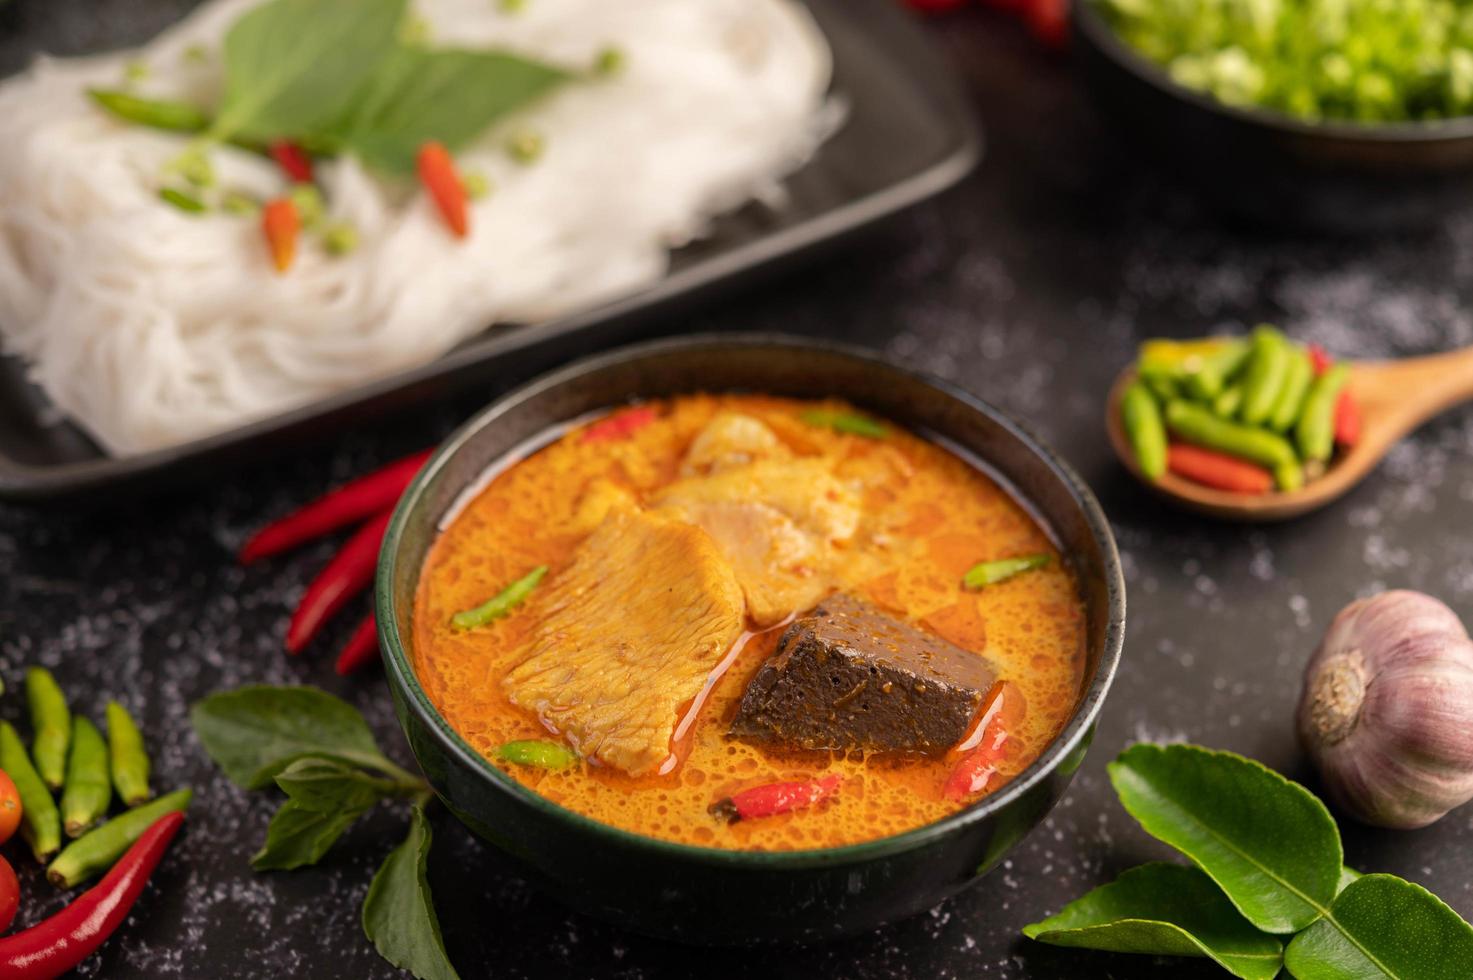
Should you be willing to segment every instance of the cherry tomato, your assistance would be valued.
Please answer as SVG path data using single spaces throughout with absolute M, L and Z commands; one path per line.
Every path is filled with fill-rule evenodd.
M 4 858 L 0 856 L 0 933 L 10 926 L 18 910 L 20 891 L 18 880 L 13 868 Z
M 4 771 L 0 769 L 0 845 L 12 836 L 19 825 L 23 811 L 18 792 L 12 780 Z

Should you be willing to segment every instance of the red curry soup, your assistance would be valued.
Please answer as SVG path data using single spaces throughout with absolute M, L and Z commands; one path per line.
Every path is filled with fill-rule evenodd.
M 547 799 L 605 824 L 668 841 L 731 849 L 776 850 L 837 846 L 888 836 L 933 822 L 1002 787 L 1038 756 L 1076 707 L 1083 670 L 1086 619 L 1075 579 L 1043 528 L 988 475 L 945 449 L 843 405 L 744 395 L 700 395 L 639 404 L 575 426 L 548 446 L 496 473 L 450 522 L 430 552 L 415 601 L 412 652 L 417 677 L 442 716 L 487 760 Z

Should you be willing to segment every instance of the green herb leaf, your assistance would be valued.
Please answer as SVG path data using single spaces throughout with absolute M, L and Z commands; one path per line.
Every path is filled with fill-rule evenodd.
M 1232 903 L 1258 928 L 1275 933 L 1292 933 L 1304 928 L 1326 911 L 1336 895 L 1344 859 L 1338 831 L 1327 809 L 1312 793 L 1262 765 L 1232 753 L 1217 752 L 1190 745 L 1161 746 L 1142 744 L 1131 747 L 1108 766 L 1110 778 L 1124 806 L 1147 832 L 1184 853 L 1215 880 Z
M 1114 882 L 1096 889 L 1073 902 L 1056 915 L 1022 929 L 1027 937 L 1050 944 L 1118 952 L 1207 957 L 1242 980 L 1271 980 L 1281 970 L 1283 947 L 1279 939 L 1261 932 L 1239 914 L 1212 880 L 1199 869 L 1161 862 L 1144 865 L 1125 872 Z
M 351 705 L 321 690 L 307 687 L 249 686 L 209 696 L 191 708 L 191 721 L 205 749 L 231 780 L 245 788 L 256 789 L 269 785 L 279 772 L 303 756 L 321 756 L 362 765 L 402 778 L 415 778 L 390 762 L 380 752 L 362 715 Z
M 407 0 L 272 0 L 241 15 L 224 38 L 226 85 L 223 100 L 208 135 L 219 141 L 238 136 L 266 140 L 304 136 L 345 115 L 357 94 L 396 45 L 397 32 L 405 12 Z
M 335 137 L 367 165 L 391 173 L 412 173 L 419 148 L 427 141 L 439 141 L 453 153 L 473 140 L 494 120 L 524 106 L 573 77 L 561 69 L 505 52 L 451 49 L 430 50 L 400 45 L 390 53 L 355 99 L 346 120 L 336 127 Z
M 365 933 L 385 960 L 423 980 L 460 980 L 446 953 L 426 874 L 426 866 L 432 835 L 421 807 L 415 806 L 410 829 L 403 843 L 390 853 L 373 879 L 363 906 L 362 922 Z
M 257 870 L 289 870 L 317 863 L 337 839 L 372 805 L 375 800 L 353 806 L 345 805 L 333 811 L 313 810 L 289 800 L 278 809 L 268 828 L 267 840 L 261 849 L 252 859 L 252 867 Z
M 378 777 L 328 758 L 308 757 L 296 760 L 275 777 L 275 782 L 293 802 L 309 810 L 328 812 L 360 799 L 374 801 L 428 790 L 428 785 L 421 780 L 402 782 Z
M 1360 879 L 1363 875 L 1354 869 L 1347 866 L 1341 869 L 1338 885 L 1338 892 L 1341 892 L 1353 882 Z
M 1325 916 L 1291 940 L 1285 955 L 1285 965 L 1297 980 L 1467 980 L 1473 965 L 1473 928 L 1438 898 L 1420 886 L 1391 875 L 1375 874 L 1359 878 L 1347 886 Z

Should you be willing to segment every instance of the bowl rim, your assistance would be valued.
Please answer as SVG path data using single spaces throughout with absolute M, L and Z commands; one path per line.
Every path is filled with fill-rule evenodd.
M 555 822 L 668 857 L 717 865 L 794 869 L 831 866 L 876 859 L 916 849 L 984 821 L 1003 810 L 1049 776 L 1089 739 L 1117 670 L 1123 646 L 1126 609 L 1124 577 L 1111 527 L 1093 494 L 1074 470 L 1013 417 L 940 378 L 889 362 L 876 351 L 842 343 L 774 333 L 747 333 L 731 335 L 696 334 L 632 344 L 580 359 L 502 394 L 443 441 L 409 486 L 394 511 L 378 560 L 374 593 L 379 644 L 388 682 L 444 750 L 479 777 Z M 1103 646 L 1099 663 L 1066 725 L 1021 774 L 1000 790 L 953 814 L 901 833 L 837 847 L 776 851 L 750 851 L 678 843 L 615 827 L 559 805 L 528 788 L 486 760 L 442 716 L 419 683 L 398 628 L 398 606 L 391 587 L 410 520 L 424 505 L 426 488 L 447 462 L 481 431 L 511 409 L 549 389 L 609 367 L 669 353 L 705 351 L 717 353 L 738 348 L 774 349 L 791 356 L 818 354 L 848 358 L 929 385 L 995 422 L 1041 460 L 1060 480 L 1079 509 L 1101 554 L 1106 593 Z
M 1307 121 L 1275 110 L 1254 106 L 1235 106 L 1177 82 L 1163 67 L 1140 53 L 1119 35 L 1096 8 L 1096 0 L 1074 0 L 1072 8 L 1075 37 L 1081 37 L 1118 66 L 1162 93 L 1204 111 L 1227 117 L 1242 123 L 1297 136 L 1386 144 L 1455 142 L 1473 137 L 1473 114 L 1430 120 L 1410 120 L 1394 122 L 1361 123 L 1345 120 Z

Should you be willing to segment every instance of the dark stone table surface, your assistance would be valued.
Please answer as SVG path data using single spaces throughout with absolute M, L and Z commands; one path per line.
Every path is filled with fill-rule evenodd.
M 1321 513 L 1280 527 L 1227 527 L 1173 512 L 1140 493 L 1110 456 L 1102 434 L 1101 397 L 1139 339 L 1274 321 L 1343 355 L 1406 355 L 1473 343 L 1473 209 L 1423 236 L 1339 242 L 1278 237 L 1227 225 L 1119 144 L 1073 81 L 1067 60 L 1044 56 L 1015 26 L 979 12 L 937 20 L 935 39 L 961 67 L 988 137 L 987 160 L 965 184 L 825 260 L 653 330 L 777 330 L 850 339 L 947 378 L 1023 417 L 1074 464 L 1098 493 L 1118 535 L 1131 595 L 1126 655 L 1090 757 L 1055 813 L 977 888 L 917 918 L 844 942 L 803 949 L 715 952 L 657 943 L 569 913 L 510 874 L 500 856 L 440 812 L 430 871 L 448 946 L 464 977 L 1202 977 L 1220 975 L 1195 963 L 1052 949 L 1020 939 L 1019 928 L 1141 860 L 1165 855 L 1120 809 L 1104 777 L 1105 762 L 1133 740 L 1187 740 L 1240 751 L 1314 784 L 1291 730 L 1301 667 L 1334 613 L 1351 598 L 1394 586 L 1430 591 L 1473 620 L 1473 410 L 1455 411 L 1406 442 L 1353 495 Z M 347 615 L 309 656 L 288 660 L 280 646 L 292 600 L 334 549 L 332 541 L 244 570 L 231 557 L 246 532 L 337 481 L 438 439 L 495 393 L 489 390 L 348 432 L 323 447 L 240 471 L 208 474 L 192 487 L 97 511 L 0 507 L 0 717 L 24 715 L 16 687 L 25 664 L 44 663 L 94 719 L 112 694 L 137 711 L 155 755 L 159 784 L 192 784 L 199 792 L 186 831 L 123 932 L 80 972 L 111 977 L 392 977 L 362 936 L 357 914 L 373 868 L 402 832 L 402 814 L 385 808 L 363 821 L 318 869 L 258 875 L 247 867 L 276 801 L 237 790 L 215 772 L 188 730 L 186 708 L 204 693 L 250 681 L 322 684 L 364 709 L 391 754 L 406 755 L 378 675 L 339 681 L 328 656 L 357 617 Z M 1473 919 L 1473 807 L 1419 833 L 1392 833 L 1344 826 L 1350 864 L 1418 880 Z M 62 902 L 12 848 L 25 876 L 24 922 L 35 920 Z M 24 0 L 8 26 L 44 15 L 47 3 Z M 95 4 L 100 25 L 120 4 Z

